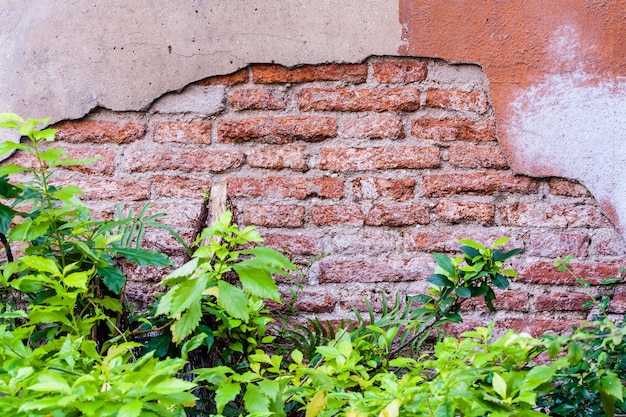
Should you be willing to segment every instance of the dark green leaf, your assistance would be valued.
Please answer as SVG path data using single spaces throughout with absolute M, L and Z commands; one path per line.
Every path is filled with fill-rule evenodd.
M 492 280 L 493 284 L 498 288 L 503 290 L 508 288 L 509 286 L 509 282 L 507 278 L 500 274 L 496 274 L 496 275 Z
M 518 248 L 511 250 L 503 253 L 503 252 L 499 250 L 495 250 L 492 257 L 494 261 L 503 261 L 512 257 L 522 252 L 524 250 L 521 248 Z
M 157 252 L 134 248 L 116 248 L 113 249 L 115 253 L 122 256 L 128 260 L 135 262 L 139 265 L 142 266 L 152 265 L 161 267 L 166 266 L 172 266 L 171 260 L 165 254 Z
M 10 226 L 13 218 L 19 213 L 5 205 L 0 203 L 0 233 L 6 235 L 8 232 Z
M 161 358 L 165 357 L 168 353 L 171 342 L 171 335 L 168 333 L 164 333 L 157 336 L 152 337 L 145 346 L 144 349 L 143 354 L 147 354 L 148 352 L 155 351 L 154 356 Z
M 434 274 L 430 276 L 429 276 L 427 280 L 430 283 L 437 286 L 444 287 L 452 287 L 454 284 L 446 277 L 440 274 Z
M 470 298 L 472 297 L 472 293 L 470 289 L 466 287 L 459 287 L 455 289 L 456 294 L 460 297 L 465 298 Z
M 433 256 L 437 265 L 446 272 L 450 275 L 454 275 L 455 273 L 454 268 L 452 264 L 452 260 L 447 256 L 439 253 L 433 253 Z
M 97 268 L 97 273 L 100 278 L 107 288 L 118 296 L 126 281 L 126 278 L 123 273 L 119 270 L 111 266 L 106 266 Z
M 478 256 L 480 256 L 480 252 L 476 249 L 472 247 L 468 246 L 461 246 L 460 249 L 466 256 L 466 258 L 468 258 L 471 260 Z

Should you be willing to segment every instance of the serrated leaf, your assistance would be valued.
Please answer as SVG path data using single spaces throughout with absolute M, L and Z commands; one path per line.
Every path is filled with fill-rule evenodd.
M 132 402 L 124 404 L 119 410 L 116 417 L 139 417 L 141 413 L 143 406 L 141 401 L 137 400 Z
M 121 290 L 126 282 L 126 278 L 123 273 L 119 270 L 113 267 L 109 266 L 103 267 L 97 267 L 97 273 L 101 278 L 106 287 L 115 294 L 119 295 Z
M 231 266 L 238 273 L 241 284 L 245 290 L 251 294 L 259 297 L 273 300 L 279 302 L 280 300 L 280 295 L 275 281 L 266 269 L 256 267 L 257 264 L 252 260 L 246 260 Z
M 623 401 L 623 386 L 619 378 L 616 374 L 611 371 L 606 370 L 600 381 L 600 391 L 620 401 Z
M 16 241 L 29 242 L 38 238 L 46 234 L 50 224 L 48 220 L 36 220 L 26 219 L 25 221 L 15 226 L 11 231 L 9 235 L 9 241 L 13 242 Z
M 69 394 L 71 390 L 67 382 L 60 376 L 56 374 L 50 373 L 43 373 L 38 376 L 35 384 L 29 386 L 28 389 L 33 391 L 50 392 L 58 393 Z
M 507 384 L 505 380 L 498 373 L 494 373 L 493 376 L 492 381 L 492 385 L 494 389 L 494 391 L 501 397 L 499 398 L 506 399 L 507 397 Z
M 158 252 L 135 248 L 115 248 L 114 252 L 122 256 L 128 260 L 136 263 L 141 266 L 145 266 L 152 265 L 160 267 L 167 266 L 173 266 L 170 259 L 165 254 Z
M 215 396 L 217 411 L 221 414 L 224 408 L 228 403 L 236 398 L 239 393 L 241 388 L 238 383 L 229 383 L 223 384 L 217 389 Z
M 0 176 L 11 175 L 26 171 L 28 168 L 21 166 L 13 164 L 8 164 L 0 167 Z M 9 196 L 5 196 L 3 197 L 7 197 Z
M 71 185 L 58 189 L 51 194 L 56 198 L 63 201 L 67 202 L 73 197 L 77 195 L 84 194 L 82 190 L 76 186 Z
M 198 301 L 197 303 L 192 303 L 187 310 L 183 313 L 179 319 L 175 321 L 171 328 L 172 332 L 172 341 L 176 343 L 180 342 L 194 331 L 197 327 L 202 317 L 202 312 L 201 305 Z
M 247 385 L 245 394 L 243 398 L 244 402 L 244 406 L 246 411 L 251 414 L 256 413 L 269 413 L 270 399 L 266 395 L 266 394 L 260 387 L 252 383 Z
M 93 272 L 91 271 L 86 271 L 76 272 L 64 277 L 63 278 L 63 282 L 67 285 L 75 288 L 86 289 L 90 278 L 91 278 Z
M 306 412 L 305 417 L 316 417 L 326 408 L 328 401 L 325 391 L 317 391 L 306 406 Z
M 192 258 L 191 260 L 183 265 L 172 272 L 166 277 L 161 281 L 160 285 L 168 286 L 172 286 L 178 283 L 183 281 L 193 275 L 199 264 L 199 258 Z
M 61 273 L 58 266 L 54 260 L 49 259 L 38 256 L 24 256 L 19 259 L 24 265 L 33 270 L 40 272 L 46 272 L 52 274 L 60 277 Z
M 249 318 L 248 305 L 248 300 L 244 292 L 240 289 L 224 281 L 219 280 L 218 285 L 219 294 L 218 301 L 218 305 L 225 309 L 228 314 L 235 318 L 248 322 Z
M 573 366 L 579 363 L 583 358 L 584 354 L 582 346 L 576 341 L 572 341 L 568 347 L 568 360 L 569 366 Z

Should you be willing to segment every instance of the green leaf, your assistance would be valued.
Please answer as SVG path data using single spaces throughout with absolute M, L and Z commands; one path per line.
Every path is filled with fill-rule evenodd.
M 20 258 L 19 260 L 27 267 L 33 270 L 40 272 L 46 272 L 52 274 L 56 276 L 61 276 L 61 273 L 57 264 L 54 260 L 49 259 L 38 256 L 28 256 L 28 255 Z
M 623 387 L 621 382 L 618 376 L 614 373 L 612 371 L 606 370 L 600 381 L 600 391 L 620 401 L 623 401 Z
M 194 331 L 197 327 L 202 317 L 201 303 L 192 303 L 189 307 L 171 327 L 172 333 L 172 341 L 176 343 L 180 342 Z
M 244 289 L 250 293 L 250 294 L 280 302 L 280 295 L 276 283 L 270 274 L 266 269 L 255 267 L 258 264 L 252 260 L 246 260 L 233 265 L 232 268 L 238 273 L 240 281 Z
M 71 198 L 77 195 L 83 194 L 85 193 L 76 186 L 71 185 L 58 189 L 51 194 L 58 199 L 67 202 L 69 202 Z
M 28 170 L 28 168 L 21 166 L 13 164 L 8 164 L 0 167 L 0 176 L 11 175 L 26 171 Z M 4 195 L 4 197 L 9 197 L 5 195 Z
M 521 248 L 517 248 L 503 253 L 503 252 L 499 250 L 495 250 L 492 257 L 494 261 L 503 261 L 512 257 L 522 252 L 524 250 Z
M 328 401 L 325 391 L 317 391 L 311 399 L 306 406 L 306 410 L 305 417 L 316 417 L 326 408 Z M 394 415 L 389 415 L 389 417 L 397 417 L 397 413 Z M 384 413 L 385 409 L 381 414 L 386 416 L 388 415 Z
M 126 282 L 126 278 L 123 273 L 119 270 L 111 266 L 107 266 L 101 267 L 97 267 L 97 273 L 101 278 L 106 287 L 115 294 L 119 295 L 121 290 Z
M 492 280 L 493 284 L 498 288 L 502 290 L 504 290 L 508 288 L 510 283 L 509 282 L 507 278 L 500 274 L 496 274 L 494 278 Z
M 69 394 L 71 390 L 67 382 L 59 375 L 47 372 L 49 373 L 41 373 L 38 377 L 35 384 L 28 387 L 29 390 L 36 391 L 49 392 L 58 393 Z
M 453 265 L 452 266 L 452 261 L 448 256 L 438 253 L 433 253 L 433 256 L 437 265 L 438 266 L 443 270 L 450 275 L 455 275 L 455 271 Z
M 221 414 L 224 408 L 228 403 L 236 398 L 239 393 L 241 389 L 240 384 L 236 383 L 228 383 L 226 384 L 222 384 L 217 390 L 215 396 L 217 411 Z
M 440 274 L 433 274 L 427 278 L 427 281 L 432 284 L 441 287 L 453 287 L 454 285 L 448 278 Z
M 477 250 L 481 251 L 485 251 L 488 249 L 487 248 L 479 243 L 472 240 L 466 239 L 460 239 L 459 242 L 463 244 L 471 247 Z
M 124 404 L 119 410 L 116 417 L 139 417 L 141 413 L 142 407 L 142 401 L 137 400 L 132 402 Z
M 16 241 L 29 242 L 38 238 L 44 235 L 47 231 L 51 223 L 47 220 L 36 220 L 26 219 L 23 223 L 16 225 L 11 231 L 9 235 L 9 241 Z
M 63 278 L 63 282 L 69 286 L 82 289 L 87 289 L 87 285 L 94 271 L 88 270 L 90 271 L 86 271 L 76 272 L 64 277 Z
M 9 229 L 14 218 L 18 213 L 18 212 L 5 205 L 0 203 L 0 233 L 6 235 Z
M 507 384 L 505 380 L 497 373 L 493 373 L 492 383 L 494 390 L 502 399 L 506 399 L 507 397 Z
M 245 409 L 249 414 L 256 413 L 269 413 L 270 399 L 267 397 L 265 392 L 258 386 L 254 384 L 248 384 L 243 398 L 244 402 Z
M 584 354 L 582 346 L 576 341 L 572 341 L 568 347 L 568 360 L 569 366 L 573 366 L 579 363 L 583 358 Z
M 181 351 L 182 356 L 185 361 L 189 352 L 194 350 L 201 346 L 204 342 L 207 335 L 206 333 L 201 333 L 196 335 L 183 344 Z
M 455 289 L 456 294 L 460 297 L 465 298 L 470 298 L 472 297 L 472 293 L 470 289 L 465 287 L 459 287 Z
M 193 304 L 200 304 L 203 291 L 207 288 L 208 274 L 202 274 L 196 278 L 184 281 L 171 288 L 167 293 L 160 298 L 157 310 L 156 315 L 168 314 L 169 317 L 174 317 L 188 308 Z
M 139 265 L 142 266 L 152 265 L 160 267 L 167 266 L 173 266 L 170 259 L 165 254 L 157 252 L 134 248 L 119 248 L 115 247 L 114 252 L 122 256 L 128 260 L 135 262 Z
M 248 299 L 242 290 L 224 281 L 220 280 L 218 283 L 218 288 L 219 292 L 218 303 L 228 314 L 235 318 L 248 322 L 249 318 L 248 303 Z

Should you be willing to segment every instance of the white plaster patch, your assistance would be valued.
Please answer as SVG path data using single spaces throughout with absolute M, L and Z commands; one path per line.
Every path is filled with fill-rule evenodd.
M 577 180 L 586 186 L 605 209 L 620 231 L 626 238 L 626 79 L 602 80 L 579 69 L 571 73 L 549 75 L 541 82 L 519 93 L 509 108 L 513 113 L 506 126 L 511 165 L 518 172 L 538 176 L 560 176 Z M 575 44 L 565 52 L 564 59 L 572 60 L 572 51 L 581 51 Z M 571 43 L 574 36 L 570 33 L 567 38 Z M 555 44 L 561 45 L 562 39 Z

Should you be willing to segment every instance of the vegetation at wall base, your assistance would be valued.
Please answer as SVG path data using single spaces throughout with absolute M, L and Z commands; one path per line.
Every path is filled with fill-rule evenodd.
M 0 114 L 0 127 L 19 130 L 25 141 L 0 143 L 0 154 L 15 150 L 32 155 L 34 166 L 5 165 L 0 167 L 0 238 L 5 256 L 0 278 L 0 409 L 9 416 L 114 416 L 121 417 L 202 415 L 207 416 L 381 416 L 478 416 L 613 415 L 624 411 L 622 379 L 625 375 L 626 355 L 622 342 L 626 325 L 609 321 L 607 311 L 610 293 L 596 297 L 589 292 L 591 304 L 599 311 L 597 319 L 574 329 L 572 335 L 549 335 L 539 338 L 511 331 L 496 337 L 493 326 L 475 328 L 456 338 L 446 334 L 444 324 L 462 322 L 462 305 L 471 299 L 482 298 L 491 310 L 498 289 L 506 289 L 516 273 L 505 264 L 521 250 L 501 251 L 505 238 L 489 246 L 464 238 L 458 258 L 434 253 L 435 264 L 428 293 L 406 299 L 398 293 L 391 303 L 383 297 L 381 313 L 375 313 L 367 300 L 368 311 L 336 327 L 314 318 L 308 325 L 287 325 L 271 316 L 266 301 L 282 302 L 275 277 L 297 274 L 296 267 L 280 253 L 264 246 L 255 227 L 238 228 L 229 212 L 201 233 L 196 242 L 186 243 L 174 231 L 158 221 L 162 214 L 147 216 L 147 206 L 136 215 L 118 210 L 116 219 L 95 220 L 79 198 L 81 192 L 76 186 L 54 186 L 54 169 L 90 162 L 68 159 L 63 151 L 50 147 L 55 130 L 38 128 L 47 120 L 25 120 L 15 114 Z M 147 313 L 130 312 L 124 302 L 125 278 L 120 261 L 173 268 L 166 255 L 141 248 L 145 227 L 158 227 L 171 233 L 190 254 L 190 260 L 162 279 L 162 293 Z M 573 274 L 564 259 L 556 266 Z M 584 290 L 590 286 L 582 277 L 575 278 Z M 605 281 L 610 287 L 618 278 Z M 21 181 L 9 181 L 18 174 Z

